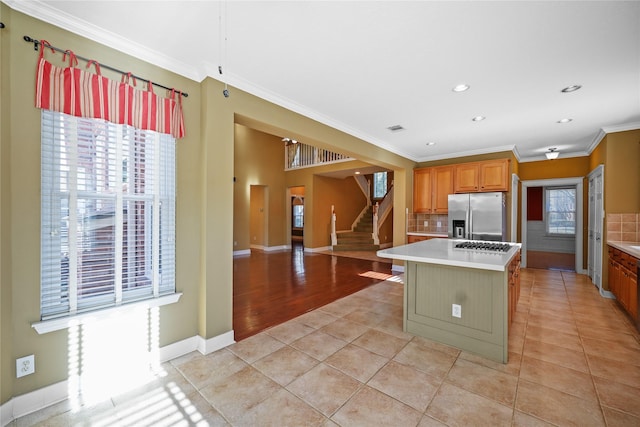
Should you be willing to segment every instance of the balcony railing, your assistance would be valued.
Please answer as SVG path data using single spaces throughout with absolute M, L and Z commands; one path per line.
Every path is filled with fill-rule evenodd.
M 297 142 L 299 143 L 289 143 L 285 148 L 285 170 L 290 170 L 327 164 L 348 161 L 353 159 L 345 155 L 320 148 L 315 147 Z

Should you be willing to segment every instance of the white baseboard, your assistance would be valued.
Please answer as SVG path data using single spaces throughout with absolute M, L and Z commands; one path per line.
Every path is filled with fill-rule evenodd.
M 404 273 L 405 269 L 404 265 L 400 265 L 392 264 L 392 272 L 395 272 Z
M 309 248 L 305 247 L 304 250 L 306 252 L 312 252 L 310 253 L 316 252 L 320 252 L 331 251 L 332 249 L 332 247 L 331 246 L 327 246 L 325 247 Z
M 69 382 L 66 380 L 14 397 L 0 407 L 0 426 L 7 426 L 11 421 L 65 400 L 69 398 Z M 227 332 L 207 340 L 199 336 L 195 336 L 170 344 L 159 349 L 160 362 L 163 363 L 189 353 L 196 350 L 205 355 L 223 348 L 235 343 L 233 330 Z
M 288 245 L 271 246 L 255 245 L 250 245 L 250 248 L 253 249 L 260 250 L 266 252 L 276 251 L 285 250 L 290 250 L 292 246 Z
M 250 249 L 247 249 L 243 250 L 233 251 L 233 256 L 248 255 L 252 254 L 251 253 Z
M 199 336 L 195 337 L 197 340 L 197 350 L 202 354 L 206 355 L 235 343 L 234 335 L 234 331 L 232 330 L 227 332 L 209 339 L 207 340 Z

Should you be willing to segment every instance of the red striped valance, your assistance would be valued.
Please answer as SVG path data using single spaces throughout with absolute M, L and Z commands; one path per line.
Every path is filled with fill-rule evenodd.
M 80 117 L 103 119 L 114 123 L 130 125 L 139 129 L 150 130 L 173 135 L 176 139 L 184 136 L 184 123 L 182 109 L 182 92 L 172 90 L 169 98 L 157 96 L 152 90 L 152 83 L 149 81 L 147 90 L 139 90 L 133 86 L 136 82 L 130 73 L 123 75 L 121 83 L 101 76 L 99 64 L 93 60 L 88 62 L 87 68 L 95 64 L 96 74 L 77 68 L 77 60 L 72 51 L 65 51 L 63 62 L 69 55 L 69 66 L 65 68 L 57 67 L 44 59 L 44 52 L 49 43 L 42 39 L 40 43 L 40 56 L 38 62 L 36 80 L 36 107 Z

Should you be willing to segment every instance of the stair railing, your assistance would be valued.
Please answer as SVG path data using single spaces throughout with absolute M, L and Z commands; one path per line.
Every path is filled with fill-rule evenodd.
M 371 200 L 370 196 L 371 192 L 371 182 L 364 177 L 366 176 L 360 175 L 354 175 L 354 179 L 355 179 L 359 187 L 365 196 L 367 201 L 367 203 L 366 201 L 367 206 L 371 205 Z
M 379 229 L 391 212 L 393 207 L 394 186 L 393 188 L 393 182 L 390 188 L 385 195 L 383 199 L 379 204 L 377 201 L 373 208 L 373 228 L 372 237 L 375 244 L 379 244 Z
M 369 209 L 370 205 L 371 204 L 367 204 L 353 222 L 351 226 L 351 230 L 354 231 L 360 221 L 367 213 Z
M 331 245 L 333 246 L 337 245 L 336 221 L 336 214 L 334 209 L 334 205 L 332 205 L 331 208 Z
M 372 236 L 374 243 L 374 244 L 379 245 L 379 235 L 378 220 L 378 216 L 379 204 L 377 201 L 376 203 L 373 207 L 373 223 Z

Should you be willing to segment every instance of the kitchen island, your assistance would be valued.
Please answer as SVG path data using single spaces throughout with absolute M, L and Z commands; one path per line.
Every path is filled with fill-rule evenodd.
M 502 247 L 507 251 L 501 251 L 455 248 L 457 244 L 468 241 L 449 239 L 433 239 L 377 251 L 378 256 L 405 261 L 403 327 L 406 332 L 446 344 L 504 363 L 508 362 L 508 332 L 519 294 L 520 245 L 512 243 Z

